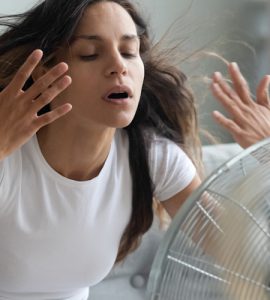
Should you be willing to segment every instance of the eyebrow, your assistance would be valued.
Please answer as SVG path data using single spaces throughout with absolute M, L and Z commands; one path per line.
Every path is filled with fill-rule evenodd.
M 99 41 L 101 42 L 105 40 L 100 36 L 96 35 L 80 35 L 78 36 L 74 36 L 75 40 L 80 39 Z M 135 40 L 139 41 L 139 36 L 134 34 L 126 34 L 121 37 L 122 42 L 123 41 L 131 41 Z

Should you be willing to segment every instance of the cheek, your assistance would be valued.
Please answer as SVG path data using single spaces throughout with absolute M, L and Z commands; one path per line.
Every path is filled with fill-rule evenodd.
M 144 80 L 145 72 L 144 65 L 142 61 L 138 64 L 140 65 L 137 65 L 135 77 L 137 88 L 141 90 Z
M 89 68 L 88 69 L 84 68 L 82 68 L 78 70 L 72 70 L 69 75 L 71 76 L 72 80 L 71 89 L 75 90 L 80 93 L 81 92 L 91 90 L 95 87 L 97 87 L 99 81 L 97 77 L 97 72 L 93 71 L 93 69 Z

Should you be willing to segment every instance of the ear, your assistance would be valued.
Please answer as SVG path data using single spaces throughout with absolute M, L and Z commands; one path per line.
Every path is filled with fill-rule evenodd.
M 36 81 L 44 75 L 45 75 L 48 70 L 49 69 L 42 64 L 39 64 L 34 70 L 32 73 L 32 78 L 34 82 Z

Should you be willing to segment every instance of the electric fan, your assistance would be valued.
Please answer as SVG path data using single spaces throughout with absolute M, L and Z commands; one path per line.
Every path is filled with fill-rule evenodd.
M 263 300 L 270 299 L 270 139 L 266 139 L 243 151 L 210 175 L 196 191 L 189 198 L 174 218 L 160 245 L 154 260 L 147 287 L 149 299 L 154 300 L 209 300 L 214 299 L 225 300 Z

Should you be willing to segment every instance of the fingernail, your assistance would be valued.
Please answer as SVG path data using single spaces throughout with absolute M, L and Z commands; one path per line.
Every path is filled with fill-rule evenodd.
M 58 65 L 60 69 L 61 67 L 61 69 L 63 72 L 68 70 L 69 67 L 67 63 L 63 62 L 60 62 L 62 63 L 58 63 L 60 64 Z
M 30 54 L 34 57 L 36 57 L 41 58 L 43 55 L 43 51 L 40 49 L 36 49 Z
M 214 78 L 218 80 L 222 79 L 222 74 L 219 72 L 215 72 L 214 74 Z
M 218 111 L 214 110 L 216 111 L 212 111 L 214 112 L 212 113 L 214 117 L 218 117 L 217 118 L 221 116 L 222 114 Z
M 234 70 L 239 71 L 239 67 L 237 63 L 236 62 L 232 62 L 231 65 Z

